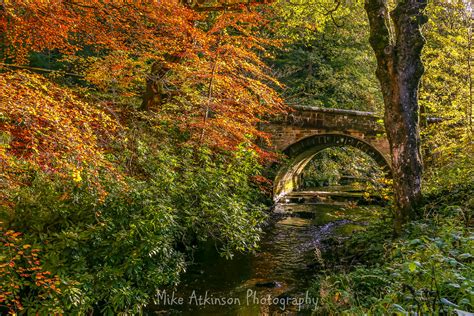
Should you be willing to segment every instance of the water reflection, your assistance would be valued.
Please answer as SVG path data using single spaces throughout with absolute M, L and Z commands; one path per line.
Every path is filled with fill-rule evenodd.
M 335 235 L 345 234 L 363 227 L 363 222 L 379 210 L 374 206 L 356 207 L 344 205 L 308 205 L 286 204 L 278 206 L 277 213 L 266 228 L 259 251 L 254 254 L 240 255 L 229 261 L 219 256 L 214 246 L 209 244 L 196 253 L 194 263 L 183 277 L 181 285 L 174 294 L 182 299 L 182 304 L 166 304 L 162 297 L 159 305 L 154 308 L 158 314 L 171 315 L 290 315 L 310 314 L 310 311 L 298 310 L 305 305 L 309 307 L 316 302 L 307 297 L 306 289 L 312 277 L 317 271 L 313 268 L 324 240 Z M 300 304 L 305 299 L 306 303 Z

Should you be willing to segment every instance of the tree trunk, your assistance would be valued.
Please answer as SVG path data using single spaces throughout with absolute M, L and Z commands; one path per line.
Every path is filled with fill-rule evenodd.
M 162 80 L 169 68 L 165 66 L 160 62 L 154 62 L 151 68 L 151 72 L 146 79 L 146 89 L 143 95 L 141 109 L 144 110 L 149 110 L 161 105 L 164 100 L 166 96 Z
M 402 224 L 415 216 L 415 209 L 421 198 L 422 159 L 420 149 L 418 91 L 419 83 L 424 70 L 421 58 L 421 52 L 425 42 L 420 29 L 427 19 L 423 12 L 428 0 L 400 0 L 395 9 L 389 14 L 386 0 L 366 0 L 365 8 L 369 19 L 370 29 L 370 43 L 375 53 L 378 65 L 376 73 L 381 86 L 385 108 L 385 127 L 391 149 L 395 204 L 396 208 L 395 225 L 396 231 L 400 231 Z
M 176 55 L 164 54 L 164 61 L 155 61 L 152 65 L 150 73 L 146 79 L 146 89 L 142 97 L 142 101 L 141 110 L 147 110 L 156 109 L 160 107 L 165 101 L 165 100 L 173 95 L 173 91 L 167 91 L 164 84 L 167 73 L 173 69 L 169 66 L 173 63 L 178 63 L 181 59 L 178 54 Z

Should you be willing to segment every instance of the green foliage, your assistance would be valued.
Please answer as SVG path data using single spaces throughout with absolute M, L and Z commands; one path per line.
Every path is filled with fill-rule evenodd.
M 306 5 L 287 5 L 283 32 L 296 34 L 294 36 L 282 35 L 290 38 L 290 44 L 271 61 L 277 78 L 287 86 L 281 92 L 288 103 L 302 105 L 374 111 L 382 109 L 382 101 L 379 86 L 375 76 L 375 59 L 368 42 L 368 26 L 363 9 L 359 6 L 352 8 L 341 8 L 333 14 L 338 15 L 335 22 L 331 20 L 330 15 L 324 15 L 324 8 L 329 8 L 335 4 L 317 0 L 314 6 Z M 304 25 L 313 25 L 317 30 L 313 30 L 306 33 Z
M 303 187 L 311 187 L 327 185 L 336 185 L 341 184 L 342 177 L 350 177 L 359 182 L 378 182 L 383 175 L 378 165 L 368 155 L 355 148 L 345 147 L 339 148 L 328 148 L 318 153 L 308 165 L 303 172 Z
M 138 161 L 136 167 L 141 168 L 141 175 L 158 188 L 166 187 L 162 192 L 169 200 L 170 207 L 175 208 L 179 218 L 179 225 L 183 228 L 185 236 L 189 239 L 205 240 L 211 238 L 220 244 L 223 255 L 231 258 L 233 251 L 240 251 L 256 249 L 260 231 L 258 227 L 264 218 L 263 214 L 264 206 L 257 201 L 262 197 L 260 191 L 254 184 L 251 177 L 260 174 L 261 166 L 258 161 L 258 156 L 249 143 L 240 145 L 236 151 L 224 153 L 216 153 L 204 147 L 197 148 L 175 140 L 168 138 L 168 144 L 162 143 L 157 146 L 156 138 L 162 136 L 163 131 L 148 132 L 148 139 L 140 133 L 140 139 L 130 140 L 137 143 Z M 171 165 L 165 169 L 166 163 Z
M 24 233 L 32 244 L 43 244 L 45 268 L 60 276 L 65 287 L 62 297 L 64 310 L 84 313 L 94 306 L 107 311 L 129 311 L 138 312 L 142 306 L 148 302 L 155 289 L 160 286 L 176 283 L 179 272 L 183 270 L 183 258 L 174 248 L 175 240 L 178 234 L 172 210 L 161 202 L 151 189 L 138 182 L 125 192 L 116 184 L 108 184 L 109 193 L 103 202 L 98 202 L 99 197 L 87 187 L 87 182 L 77 187 L 75 183 L 65 183 L 56 179 L 50 179 L 40 174 L 35 174 L 31 180 L 31 185 L 20 189 L 15 195 L 15 213 L 8 223 L 11 228 Z
M 371 225 L 367 231 L 358 233 L 344 245 L 340 255 L 336 255 L 336 261 L 357 264 L 341 270 L 330 269 L 316 280 L 311 290 L 313 294 L 320 297 L 321 308 L 318 313 L 363 315 L 370 314 L 445 314 L 455 310 L 472 311 L 474 307 L 474 232 L 472 228 L 472 218 L 467 214 L 472 213 L 472 202 L 466 202 L 465 194 L 473 189 L 472 185 L 466 190 L 461 190 L 448 200 L 433 197 L 425 207 L 425 218 L 411 223 L 405 227 L 403 234 L 393 241 L 391 223 L 386 221 Z
M 467 2 L 459 1 L 448 2 L 442 1 L 431 1 L 427 9 L 430 20 L 424 31 L 427 42 L 423 52 L 423 58 L 426 70 L 420 89 L 420 106 L 424 117 L 441 117 L 442 121 L 435 124 L 429 124 L 423 128 L 423 148 L 425 155 L 427 191 L 445 190 L 453 188 L 474 177 L 472 165 L 472 158 L 474 154 L 472 117 L 473 102 L 472 91 L 473 70 L 472 65 L 473 48 L 472 25 L 472 8 L 467 8 Z
M 34 306 L 42 305 L 46 309 L 59 308 L 66 312 L 83 314 L 95 310 L 105 314 L 127 313 L 138 314 L 152 299 L 157 289 L 176 285 L 185 267 L 186 256 L 199 240 L 212 239 L 220 248 L 223 255 L 230 257 L 237 251 L 256 249 L 260 231 L 259 226 L 264 218 L 263 208 L 257 202 L 259 191 L 252 183 L 251 177 L 259 173 L 258 155 L 248 146 L 243 145 L 233 152 L 219 153 L 186 145 L 179 133 L 173 135 L 169 126 L 164 129 L 147 127 L 153 121 L 139 121 L 129 125 L 134 127 L 117 143 L 108 158 L 129 175 L 115 180 L 105 174 L 100 174 L 101 190 L 88 180 L 89 170 L 83 170 L 81 181 L 69 180 L 36 171 L 29 172 L 23 182 L 28 184 L 8 193 L 14 208 L 4 208 L 2 214 L 6 228 L 22 233 L 26 243 L 41 246 L 43 267 L 59 278 L 61 285 L 60 303 L 36 296 L 27 304 L 25 295 L 20 295 L 24 306 L 13 310 L 30 313 L 36 310 Z M 33 286 L 25 286 L 24 293 L 35 293 Z M 25 284 L 27 278 L 20 277 L 17 284 Z

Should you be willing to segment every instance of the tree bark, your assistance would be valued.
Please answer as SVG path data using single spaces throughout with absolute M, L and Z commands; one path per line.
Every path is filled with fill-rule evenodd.
M 365 8 L 369 19 L 370 31 L 370 43 L 375 53 L 378 63 L 376 74 L 381 86 L 385 109 L 385 127 L 390 146 L 392 160 L 395 206 L 395 231 L 400 231 L 402 225 L 415 216 L 417 204 L 421 201 L 422 163 L 420 147 L 418 88 L 424 69 L 421 59 L 421 52 L 425 42 L 424 38 L 421 33 L 421 26 L 428 21 L 423 12 L 427 4 L 427 0 L 400 0 L 394 10 L 389 14 L 387 0 L 366 0 Z
M 173 96 L 173 92 L 165 90 L 165 78 L 168 72 L 172 71 L 172 67 L 169 66 L 173 63 L 178 63 L 181 59 L 178 55 L 164 54 L 164 61 L 155 61 L 152 65 L 150 73 L 146 79 L 146 86 L 144 94 L 142 96 L 142 102 L 141 109 L 146 110 L 157 109 L 165 102 L 167 98 Z
M 151 68 L 151 72 L 146 79 L 146 89 L 143 95 L 141 109 L 144 110 L 149 110 L 161 105 L 167 95 L 164 88 L 162 79 L 170 69 L 161 62 L 154 62 Z

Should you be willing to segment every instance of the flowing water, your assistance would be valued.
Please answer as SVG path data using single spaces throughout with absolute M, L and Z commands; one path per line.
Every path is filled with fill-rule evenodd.
M 340 205 L 328 204 L 287 204 L 277 205 L 269 224 L 264 230 L 259 250 L 253 254 L 239 255 L 230 260 L 220 257 L 213 245 L 206 245 L 195 254 L 194 262 L 183 277 L 181 285 L 175 292 L 170 291 L 162 292 L 158 298 L 158 305 L 154 308 L 157 314 L 172 315 L 310 315 L 312 309 L 317 308 L 317 300 L 306 291 L 317 270 L 320 251 L 331 251 L 324 248 L 324 241 L 330 238 L 346 238 L 355 230 L 363 228 L 368 219 L 378 214 L 379 208 L 375 206 L 355 206 L 351 204 L 338 203 Z

